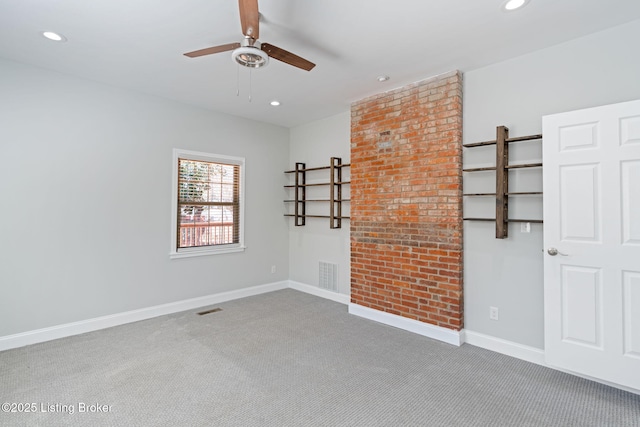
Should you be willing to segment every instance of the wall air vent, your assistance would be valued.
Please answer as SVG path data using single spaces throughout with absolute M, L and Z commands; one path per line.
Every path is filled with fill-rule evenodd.
M 335 292 L 338 292 L 337 264 L 320 261 L 319 264 L 319 287 L 328 290 Z

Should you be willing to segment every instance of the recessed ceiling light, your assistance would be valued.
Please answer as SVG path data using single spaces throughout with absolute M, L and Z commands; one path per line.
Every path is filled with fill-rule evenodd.
M 282 104 L 279 101 L 275 100 L 274 100 L 270 102 L 270 105 L 273 106 L 278 106 Z
M 529 1 L 530 0 L 507 0 L 503 5 L 503 9 L 506 11 L 513 11 L 521 8 L 526 5 Z
M 386 75 L 381 75 L 377 77 L 377 80 L 380 82 L 384 82 L 390 79 L 390 77 Z
M 68 40 L 63 35 L 53 32 L 47 31 L 45 31 L 41 33 L 44 37 L 50 40 L 60 42 L 65 42 Z

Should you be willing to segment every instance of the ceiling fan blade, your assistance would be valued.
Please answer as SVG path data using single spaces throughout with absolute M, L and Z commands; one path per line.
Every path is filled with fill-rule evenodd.
M 239 0 L 240 17 L 243 34 L 256 40 L 259 38 L 259 13 L 257 0 Z
M 233 50 L 241 46 L 241 43 L 228 43 L 230 44 L 221 45 L 207 48 L 187 53 L 183 54 L 186 56 L 191 57 L 196 57 L 228 51 Z
M 315 67 L 315 64 L 303 58 L 285 50 L 273 45 L 266 43 L 261 43 L 261 50 L 267 53 L 268 56 L 304 70 L 309 71 Z

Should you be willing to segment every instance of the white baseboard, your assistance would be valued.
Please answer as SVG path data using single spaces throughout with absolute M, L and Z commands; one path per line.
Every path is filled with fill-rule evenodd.
M 53 340 L 174 313 L 199 308 L 237 299 L 253 296 L 289 288 L 347 305 L 351 314 L 401 329 L 458 346 L 466 343 L 533 363 L 581 377 L 634 393 L 640 395 L 640 390 L 627 387 L 557 368 L 546 364 L 543 350 L 468 330 L 456 331 L 421 322 L 351 303 L 350 296 L 333 292 L 298 282 L 288 280 L 195 298 L 160 305 L 51 327 L 0 337 L 0 351 Z
M 355 304 L 349 303 L 349 313 L 361 317 L 401 329 L 431 338 L 451 344 L 459 346 L 463 343 L 463 334 L 459 331 L 448 329 L 392 314 L 373 309 Z
M 281 281 L 272 283 L 190 299 L 160 305 L 126 312 L 89 319 L 6 336 L 0 337 L 0 351 L 85 333 L 160 316 L 211 305 L 288 288 L 288 281 Z
M 483 348 L 523 360 L 540 365 L 547 366 L 544 359 L 544 351 L 540 349 L 505 340 L 469 330 L 464 330 L 464 342 L 468 344 Z
M 464 330 L 465 339 L 465 343 L 506 355 L 543 366 L 606 385 L 636 394 L 640 394 L 640 390 L 596 378 L 546 364 L 544 350 L 533 347 L 520 344 L 469 330 Z
M 292 289 L 311 294 L 320 297 L 344 304 L 346 305 L 350 303 L 350 295 L 341 294 L 313 286 L 298 282 L 294 281 L 288 281 L 288 287 Z

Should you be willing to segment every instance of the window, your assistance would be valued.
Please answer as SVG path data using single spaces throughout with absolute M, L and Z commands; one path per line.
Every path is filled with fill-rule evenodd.
M 243 215 L 244 208 L 243 193 L 244 159 L 240 158 L 205 153 L 174 149 L 173 162 L 173 187 L 172 244 L 171 257 L 174 258 L 233 252 L 244 250 Z

